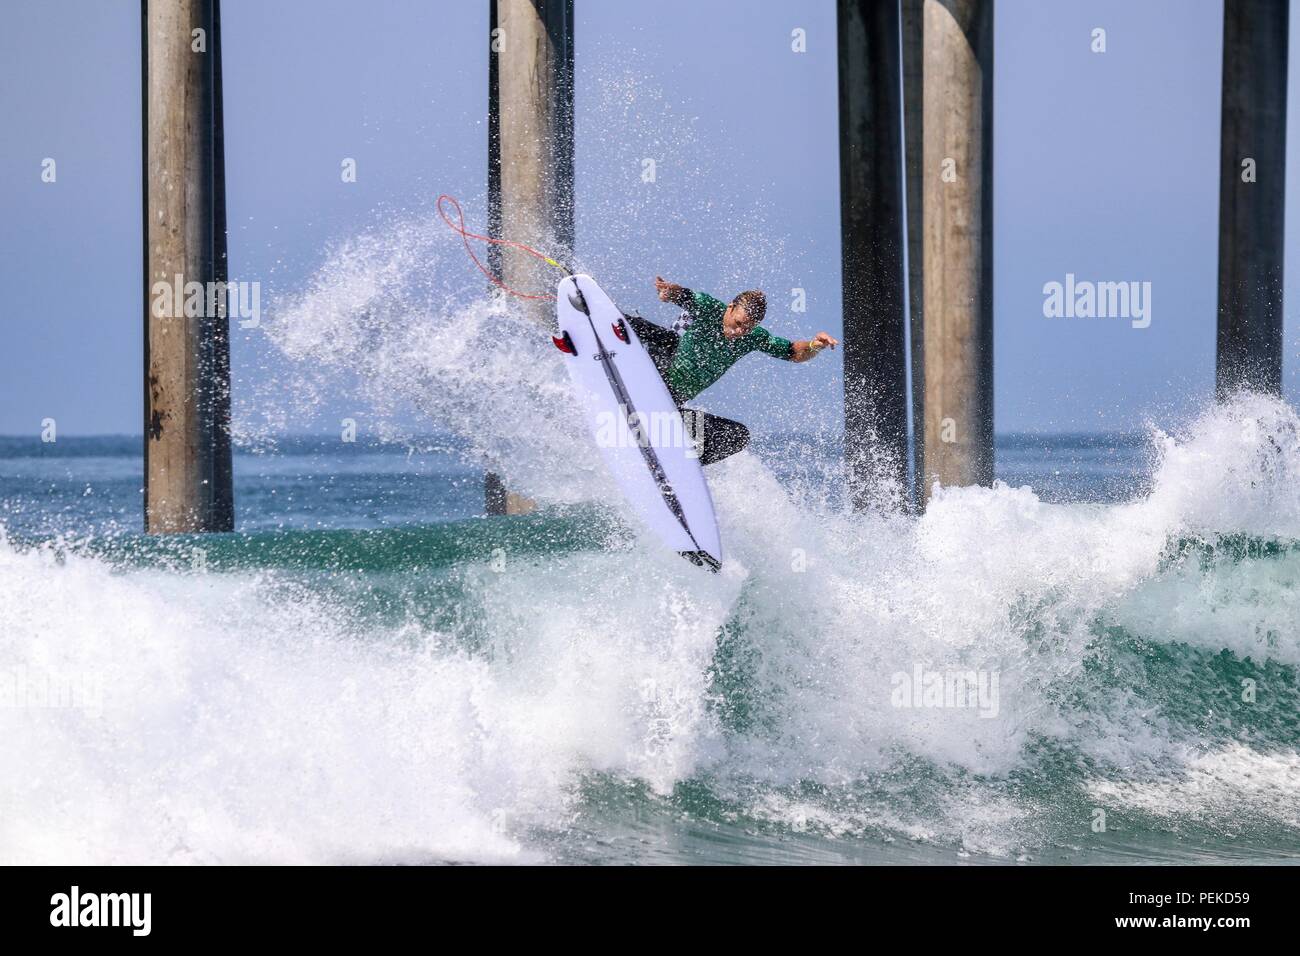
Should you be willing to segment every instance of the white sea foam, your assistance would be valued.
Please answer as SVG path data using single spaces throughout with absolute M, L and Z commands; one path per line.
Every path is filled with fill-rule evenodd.
M 704 706 L 706 666 L 735 582 L 699 589 L 697 570 L 676 558 L 645 557 L 657 587 L 634 587 L 636 575 L 594 555 L 581 555 L 537 574 L 478 572 L 472 595 L 492 634 L 491 647 L 472 657 L 433 634 L 399 628 L 356 633 L 346 610 L 267 575 L 177 575 L 154 570 L 116 574 L 94 559 L 0 548 L 0 674 L 88 678 L 103 690 L 95 709 L 0 706 L 0 862 L 312 862 L 353 860 L 529 859 L 516 835 L 528 826 L 559 826 L 569 817 L 576 772 L 603 768 L 665 786 L 692 773 L 715 728 Z M 579 583 L 597 577 L 628 596 L 613 604 Z M 539 607 L 542 593 L 564 596 Z
M 1089 782 L 1086 792 L 1101 806 L 1119 807 L 1167 818 L 1207 819 L 1221 825 L 1241 827 L 1252 817 L 1260 817 L 1300 830 L 1300 804 L 1295 797 L 1300 790 L 1300 755 L 1293 751 L 1263 754 L 1239 742 L 1204 752 L 1188 752 L 1176 768 L 1159 775 L 1130 780 L 1100 779 Z

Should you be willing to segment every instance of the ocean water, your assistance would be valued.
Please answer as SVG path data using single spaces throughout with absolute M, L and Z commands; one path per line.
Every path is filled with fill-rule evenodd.
M 708 471 L 727 559 L 715 576 L 660 548 L 629 515 L 580 420 L 558 352 L 511 301 L 484 298 L 455 237 L 427 211 L 333 246 L 305 283 L 270 289 L 254 352 L 270 358 L 261 375 L 235 366 L 237 532 L 210 536 L 142 536 L 140 439 L 0 439 L 0 863 L 483 862 L 937 863 L 1292 862 L 1300 853 L 1300 415 L 1282 401 L 1245 395 L 1166 432 L 1152 428 L 1137 436 L 1005 436 L 998 441 L 996 487 L 941 490 L 920 517 L 891 509 L 900 489 L 873 479 L 866 512 L 850 509 L 833 436 L 807 431 L 815 411 L 790 401 L 772 434 Z M 363 413 L 363 441 L 282 437 L 342 393 Z M 540 506 L 530 515 L 485 519 L 481 475 L 489 465 Z
M 0 438 L 0 863 L 491 862 L 698 863 L 1054 863 L 1293 862 L 1300 854 L 1300 445 L 1294 408 L 1248 395 L 1168 435 L 1001 437 L 996 487 L 942 490 L 922 517 L 846 508 L 833 441 L 770 436 L 710 471 L 728 561 L 716 576 L 661 550 L 625 511 L 589 448 L 563 454 L 543 415 L 496 439 L 470 434 L 344 443 L 334 438 L 246 439 L 235 460 L 239 530 L 229 536 L 141 536 L 139 438 Z M 537 513 L 500 519 L 482 517 L 482 458 L 513 459 L 512 484 L 539 497 Z M 462 383 L 437 402 L 492 404 L 502 384 Z M 980 693 L 942 692 L 964 675 Z M 547 401 L 547 379 L 526 386 Z

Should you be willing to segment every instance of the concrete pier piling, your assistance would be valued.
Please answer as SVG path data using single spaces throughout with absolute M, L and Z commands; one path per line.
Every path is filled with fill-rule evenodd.
M 1282 369 L 1284 232 L 1289 4 L 1275 0 L 1225 0 L 1222 81 L 1216 393 L 1220 399 L 1242 388 L 1280 395 Z
M 567 260 L 574 243 L 573 171 L 574 167 L 573 132 L 574 60 L 572 0 L 490 0 L 489 127 L 488 191 L 490 235 L 521 242 Z M 560 276 L 554 269 L 518 250 L 493 245 L 490 262 L 497 276 L 512 288 L 542 292 L 552 289 Z M 489 473 L 486 484 L 487 514 L 503 514 L 531 510 L 532 502 L 508 492 L 499 477 Z M 554 327 L 554 304 L 546 300 L 520 300 L 540 329 Z
M 837 7 L 838 43 L 841 239 L 843 284 L 845 449 L 855 507 L 864 508 L 882 475 L 890 476 L 907 502 L 908 418 L 906 383 L 903 160 L 898 4 L 871 0 L 839 0 Z
M 989 0 L 926 0 L 923 11 L 921 212 L 923 232 L 923 368 L 915 386 L 923 389 L 922 420 L 917 433 L 923 443 L 920 472 L 923 495 L 927 500 L 935 480 L 946 486 L 989 484 L 993 479 L 992 153 L 993 131 L 993 3 Z
M 144 508 L 146 532 L 232 531 L 234 518 L 230 437 L 230 370 L 228 321 L 224 296 L 227 268 L 219 0 L 142 0 L 142 47 L 144 302 Z M 203 308 L 198 316 L 185 307 L 192 282 L 202 287 Z M 159 283 L 171 290 L 161 295 Z

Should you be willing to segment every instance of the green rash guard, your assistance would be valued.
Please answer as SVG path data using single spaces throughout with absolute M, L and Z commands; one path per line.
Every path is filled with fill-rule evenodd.
M 789 340 L 773 335 L 761 326 L 756 326 L 744 336 L 733 340 L 725 338 L 723 331 L 723 318 L 727 305 L 705 293 L 694 291 L 688 311 L 692 318 L 681 338 L 666 376 L 670 389 L 681 402 L 689 401 L 718 380 L 736 361 L 753 351 L 760 351 L 780 359 L 789 360 L 793 358 L 793 344 Z

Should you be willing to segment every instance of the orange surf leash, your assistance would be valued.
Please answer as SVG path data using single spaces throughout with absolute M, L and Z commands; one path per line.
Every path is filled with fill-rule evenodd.
M 437 199 L 437 209 L 446 224 L 454 231 L 461 235 L 468 255 L 481 272 L 495 285 L 507 292 L 520 298 L 535 300 L 552 300 L 556 297 L 552 294 L 530 294 L 514 289 L 499 279 L 479 260 L 468 240 L 473 239 L 490 244 L 507 246 L 522 251 L 566 272 L 571 272 L 562 263 L 520 242 L 492 237 L 469 232 L 465 227 L 463 211 L 455 198 L 444 193 Z M 443 207 L 444 202 L 448 203 L 454 211 L 458 221 L 453 221 Z

